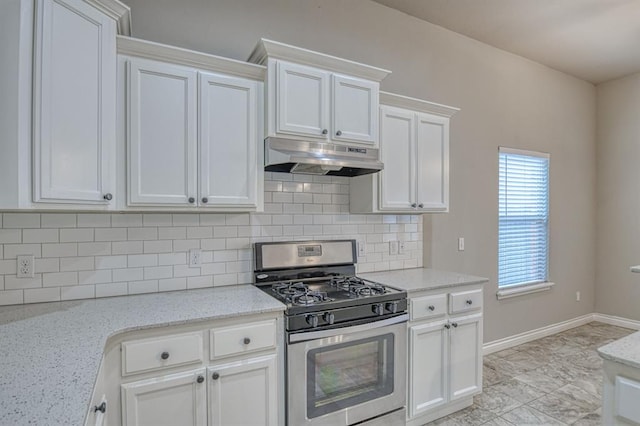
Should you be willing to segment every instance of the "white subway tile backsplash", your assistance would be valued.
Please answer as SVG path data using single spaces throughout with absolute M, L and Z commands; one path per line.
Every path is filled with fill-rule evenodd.
M 267 172 L 265 184 L 265 213 L 242 213 L 131 213 L 0 213 L 0 305 L 114 296 L 129 294 L 248 283 L 253 281 L 253 243 L 258 242 L 317 239 L 354 238 L 367 244 L 367 255 L 359 258 L 357 268 L 359 272 L 422 266 L 422 215 L 353 215 L 348 212 L 349 179 L 340 177 L 292 175 Z M 16 278 L 16 256 L 20 254 L 34 254 L 36 275 L 33 279 Z M 202 249 L 200 267 L 187 266 L 187 252 L 192 249 Z M 405 241 L 405 255 L 389 255 L 388 241 Z

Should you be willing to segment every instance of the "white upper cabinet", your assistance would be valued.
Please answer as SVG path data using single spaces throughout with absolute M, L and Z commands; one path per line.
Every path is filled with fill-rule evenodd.
M 34 47 L 33 174 L 33 202 L 94 205 L 97 209 L 114 207 L 113 194 L 115 190 L 116 106 L 116 20 L 82 0 L 38 0 L 36 4 L 36 15 Z
M 314 137 L 326 138 L 328 133 L 329 87 L 329 73 L 313 68 L 280 61 L 276 64 L 277 72 L 277 98 L 276 102 L 278 110 L 277 117 L 277 132 Z
M 390 71 L 299 48 L 268 40 L 262 39 L 251 54 L 249 61 L 267 66 L 266 135 L 292 139 L 305 139 L 311 141 L 330 142 L 340 144 L 375 146 L 378 142 L 378 125 L 379 83 Z
M 200 202 L 202 206 L 213 206 L 238 205 L 255 206 L 257 198 L 257 145 L 260 141 L 258 132 L 257 103 L 259 83 L 251 80 L 208 73 L 200 73 L 199 78 L 200 106 L 199 114 L 200 132 L 199 140 L 200 174 Z
M 450 118 L 458 109 L 415 99 L 386 93 L 382 93 L 380 111 L 380 159 L 384 165 L 384 169 L 376 175 L 359 176 L 351 179 L 351 213 L 397 212 L 398 213 L 447 212 L 449 204 L 449 126 Z
M 197 130 L 196 125 L 197 89 L 197 72 L 191 69 L 145 59 L 133 58 L 128 62 L 129 112 L 128 162 L 129 166 L 129 205 L 168 204 L 188 205 L 190 198 L 194 204 L 197 191 L 197 178 L 194 172 L 197 160 Z
M 378 118 L 377 109 L 379 102 L 378 96 L 379 90 L 379 83 L 370 81 L 334 74 L 332 74 L 332 138 L 337 141 L 352 141 L 375 144 L 377 140 Z
M 118 41 L 121 68 L 126 70 L 126 85 L 122 84 L 120 90 L 124 93 L 127 115 L 123 116 L 127 163 L 127 205 L 141 209 L 202 208 L 223 211 L 255 211 L 261 209 L 263 184 L 263 154 L 261 109 L 264 68 L 258 66 L 138 40 L 120 37 Z

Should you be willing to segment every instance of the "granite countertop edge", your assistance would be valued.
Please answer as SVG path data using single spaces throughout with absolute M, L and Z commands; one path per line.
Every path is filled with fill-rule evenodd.
M 203 322 L 241 316 L 284 311 L 285 305 L 251 285 L 233 286 L 128 296 L 0 307 L 0 335 L 3 343 L 0 347 L 0 424 L 23 425 L 84 425 L 106 346 L 111 339 L 128 332 Z
M 426 268 L 413 268 L 376 272 L 370 272 L 358 274 L 360 277 L 364 278 L 407 291 L 408 294 L 424 291 L 451 288 L 465 285 L 484 284 L 488 282 L 488 278 L 448 271 Z
M 640 369 L 640 331 L 638 331 L 601 347 L 597 350 L 600 356 L 604 359 L 626 365 L 631 367 Z

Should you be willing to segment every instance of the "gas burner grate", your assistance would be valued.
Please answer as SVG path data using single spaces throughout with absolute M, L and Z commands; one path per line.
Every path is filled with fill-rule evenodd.
M 304 306 L 313 305 L 319 303 L 332 301 L 333 299 L 329 298 L 325 292 L 313 291 L 308 291 L 304 293 L 291 296 L 291 302 L 295 305 L 300 305 Z
M 367 282 L 361 278 L 353 276 L 346 277 L 342 276 L 343 277 L 336 277 L 331 279 L 331 285 L 339 289 L 347 292 L 354 297 L 365 297 L 377 295 L 382 295 L 386 293 L 386 290 L 384 286 L 376 283 Z
M 289 297 L 298 296 L 303 294 L 309 291 L 308 287 L 305 283 L 301 282 L 297 282 L 295 283 L 286 283 L 274 285 L 272 289 L 275 292 L 285 297 Z

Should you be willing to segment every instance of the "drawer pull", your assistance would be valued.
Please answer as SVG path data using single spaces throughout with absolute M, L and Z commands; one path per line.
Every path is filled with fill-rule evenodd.
M 106 411 L 106 402 L 103 402 L 99 405 L 94 406 L 94 412 L 98 412 L 105 413 Z
M 472 305 L 472 303 L 473 303 L 471 299 L 467 299 L 469 300 L 466 300 L 466 304 L 468 305 Z
M 251 343 L 251 339 L 247 337 L 246 336 L 243 340 L 243 342 L 245 345 L 249 345 Z
M 214 380 L 218 380 L 220 376 L 219 377 L 219 373 L 215 372 L 217 373 L 213 373 L 212 378 Z
M 455 322 L 451 324 L 454 328 L 457 328 L 458 326 L 459 325 Z
M 430 311 L 434 311 L 435 310 L 435 306 L 433 305 L 429 305 L 428 308 Z
M 163 352 L 162 351 L 161 358 L 161 359 L 166 360 L 168 359 L 170 355 L 169 352 L 165 352 L 167 351 Z
M 204 381 L 204 377 L 201 375 L 197 377 L 197 383 L 203 383 Z
M 449 329 L 450 329 L 450 325 L 449 324 L 445 324 L 444 327 L 444 328 Z

